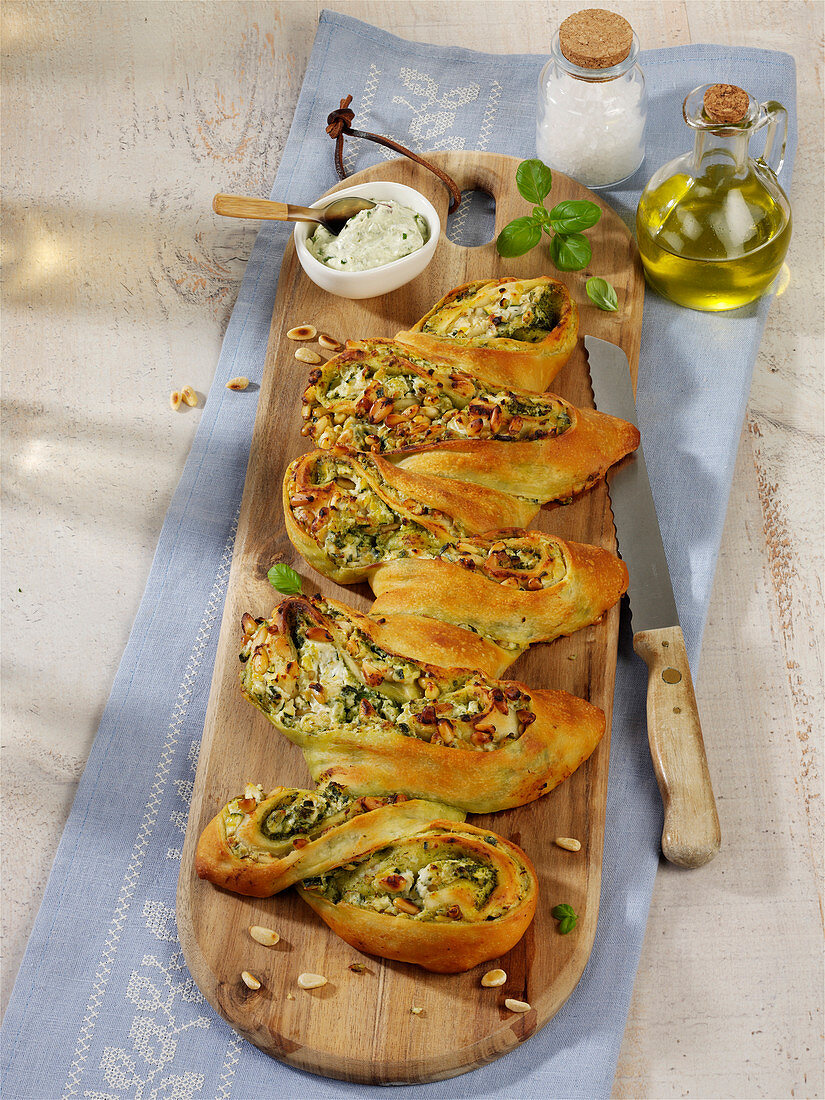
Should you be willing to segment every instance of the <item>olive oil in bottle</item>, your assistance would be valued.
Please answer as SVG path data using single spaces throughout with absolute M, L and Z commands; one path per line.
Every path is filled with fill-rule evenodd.
M 769 289 L 782 266 L 792 231 L 791 207 L 767 161 L 748 159 L 748 140 L 754 130 L 769 125 L 764 157 L 769 158 L 775 142 L 778 120 L 787 125 L 787 115 L 778 103 L 759 105 L 741 90 L 727 84 L 698 88 L 685 99 L 685 120 L 696 129 L 696 149 L 661 168 L 647 185 L 639 203 L 636 221 L 638 244 L 648 283 L 672 301 L 698 310 L 717 311 L 733 309 L 755 300 Z M 785 147 L 782 136 L 780 157 Z

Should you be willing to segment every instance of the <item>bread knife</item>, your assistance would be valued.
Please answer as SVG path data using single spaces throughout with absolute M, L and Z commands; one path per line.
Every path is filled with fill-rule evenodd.
M 661 851 L 669 861 L 688 868 L 700 867 L 714 857 L 720 847 L 721 834 L 691 675 L 643 452 L 642 446 L 610 471 L 607 480 L 620 554 L 628 569 L 634 649 L 648 667 L 647 706 L 648 737 L 653 764 L 665 811 Z M 591 381 L 597 409 L 638 425 L 628 358 L 620 347 L 588 335 L 584 341 L 589 361 Z

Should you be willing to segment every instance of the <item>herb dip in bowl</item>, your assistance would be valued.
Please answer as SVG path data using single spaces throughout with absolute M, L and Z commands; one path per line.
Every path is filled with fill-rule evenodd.
M 335 295 L 353 299 L 369 298 L 395 290 L 423 272 L 433 255 L 440 235 L 440 220 L 434 207 L 422 194 L 403 184 L 375 181 L 335 191 L 334 197 L 352 195 L 369 199 L 377 204 L 373 209 L 360 212 L 347 222 L 337 237 L 313 223 L 297 223 L 294 235 L 296 251 L 304 271 L 317 285 Z M 324 206 L 331 198 L 327 195 L 311 206 Z

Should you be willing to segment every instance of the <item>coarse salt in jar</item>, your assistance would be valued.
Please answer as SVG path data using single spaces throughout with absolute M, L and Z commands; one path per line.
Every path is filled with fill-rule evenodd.
M 611 186 L 631 176 L 640 167 L 645 155 L 644 136 L 647 108 L 644 76 L 638 64 L 639 42 L 629 23 L 618 14 L 600 9 L 586 9 L 565 18 L 552 42 L 551 57 L 539 76 L 537 128 L 537 155 L 543 162 L 592 188 Z

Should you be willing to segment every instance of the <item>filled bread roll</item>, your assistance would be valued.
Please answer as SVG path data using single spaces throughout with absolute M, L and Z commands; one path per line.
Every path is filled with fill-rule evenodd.
M 448 292 L 430 311 L 409 330 L 398 333 L 395 340 L 410 346 L 423 355 L 447 361 L 494 385 L 539 392 L 544 391 L 566 363 L 575 347 L 578 328 L 577 309 L 564 284 L 548 276 L 533 278 L 504 277 L 467 283 Z
M 218 886 L 242 895 L 268 897 L 309 876 L 319 875 L 373 846 L 425 828 L 435 816 L 463 821 L 463 813 L 443 805 L 394 795 L 383 798 L 357 798 L 337 783 L 326 783 L 314 790 L 277 787 L 266 795 L 260 786 L 247 784 L 244 795 L 230 801 L 209 823 L 199 838 L 195 859 L 196 874 Z
M 415 964 L 439 973 L 461 973 L 484 961 L 501 956 L 517 943 L 533 919 L 538 897 L 537 875 L 528 856 L 518 846 L 487 830 L 444 820 L 433 820 L 426 830 L 399 837 L 345 866 L 304 881 L 299 888 L 300 895 L 333 931 L 356 949 L 377 956 Z
M 541 503 L 567 501 L 602 478 L 608 468 L 638 446 L 640 434 L 633 424 L 594 410 L 579 409 L 559 397 L 492 387 L 462 370 L 427 361 L 392 341 L 374 339 L 349 343 L 346 350 L 312 372 L 304 397 L 304 432 L 323 448 L 340 446 L 350 450 L 385 455 L 404 470 L 458 480 Z
M 538 514 L 539 504 L 494 490 L 400 470 L 379 456 L 350 454 L 337 450 L 311 452 L 290 463 L 282 485 L 285 525 L 291 541 L 307 561 L 322 574 L 342 584 L 358 583 L 381 561 L 422 553 L 433 553 L 451 540 L 499 527 L 525 526 Z
M 628 571 L 622 560 L 602 548 L 570 542 L 536 531 L 510 529 L 447 544 L 436 556 L 395 559 L 370 572 L 369 581 L 377 598 L 369 614 L 379 622 L 384 618 L 387 631 L 404 629 L 412 632 L 422 617 L 461 627 L 495 645 L 499 652 L 499 664 L 482 668 L 487 674 L 498 675 L 530 645 L 568 635 L 597 621 L 627 591 Z
M 554 788 L 589 756 L 605 732 L 604 712 L 565 692 L 530 689 L 519 683 L 493 680 L 466 668 L 439 668 L 399 655 L 376 641 L 376 622 L 332 600 L 299 596 L 284 599 L 268 621 L 245 615 L 240 690 L 277 728 L 302 749 L 314 780 L 331 779 L 357 794 L 385 796 L 395 793 L 446 803 L 477 814 L 525 804 Z

